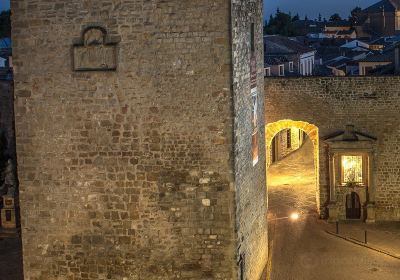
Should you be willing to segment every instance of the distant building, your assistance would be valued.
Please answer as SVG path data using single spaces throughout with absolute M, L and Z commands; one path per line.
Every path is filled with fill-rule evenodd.
M 11 42 L 10 38 L 3 38 L 1 39 L 0 40 L 0 80 L 12 80 L 12 55 Z
M 390 51 L 385 53 L 380 54 L 376 54 L 368 56 L 365 58 L 360 60 L 359 63 L 359 75 L 363 76 L 372 74 L 376 68 L 378 68 L 382 66 L 387 66 L 394 63 L 394 55 L 395 57 L 394 51 Z
M 336 38 L 343 39 L 353 39 L 357 38 L 357 36 L 355 30 L 351 29 L 351 30 L 338 31 L 336 35 Z
M 342 20 L 340 21 L 336 21 L 328 22 L 325 24 L 324 31 L 346 31 L 351 30 L 351 25 L 349 21 L 346 21 Z
M 368 50 L 370 46 L 368 43 L 358 40 L 352 40 L 340 46 L 341 48 L 354 49 L 364 49 Z
M 294 73 L 293 61 L 289 61 L 285 56 L 267 56 L 265 59 L 265 76 L 292 76 L 290 75 Z
M 275 76 L 306 76 L 313 75 L 315 62 L 315 56 L 316 50 L 302 44 L 296 40 L 292 40 L 286 37 L 277 35 L 269 35 L 264 37 L 265 65 L 266 75 Z
M 364 59 L 373 53 L 369 48 L 369 44 L 360 40 L 355 40 L 339 43 L 340 40 L 334 39 L 337 44 L 333 43 L 327 46 L 322 46 L 317 49 L 317 57 L 319 57 L 321 61 L 321 66 L 318 67 L 318 72 L 321 73 L 321 68 L 327 75 L 338 76 L 359 75 L 359 66 L 358 61 Z
M 304 36 L 310 33 L 319 33 L 323 31 L 324 26 L 326 23 L 321 21 L 309 20 L 298 20 L 293 22 L 293 25 L 296 32 L 296 34 Z
M 353 39 L 357 38 L 357 35 L 355 31 L 351 26 L 351 24 L 347 21 L 338 21 L 336 22 L 330 22 L 326 23 L 324 28 L 323 31 L 323 35 L 325 38 L 338 39 Z
M 363 19 L 361 23 L 363 30 L 369 32 L 373 36 L 387 36 L 394 35 L 400 32 L 400 0 L 383 0 L 378 2 L 363 10 L 362 15 L 363 15 Z

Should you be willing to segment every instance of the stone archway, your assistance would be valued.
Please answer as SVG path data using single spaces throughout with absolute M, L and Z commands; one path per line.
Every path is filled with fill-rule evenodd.
M 308 123 L 303 121 L 285 120 L 281 120 L 271 123 L 267 124 L 265 129 L 266 133 L 266 154 L 267 168 L 270 164 L 271 160 L 271 155 L 270 151 L 272 143 L 273 138 L 281 131 L 285 129 L 291 128 L 295 128 L 300 129 L 305 132 L 310 139 L 313 144 L 313 152 L 315 172 L 315 182 L 316 198 L 317 210 L 320 215 L 320 199 L 319 176 L 319 132 L 318 127 L 313 124 Z

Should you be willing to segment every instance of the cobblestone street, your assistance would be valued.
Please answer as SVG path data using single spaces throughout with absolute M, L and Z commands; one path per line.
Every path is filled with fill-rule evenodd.
M 400 260 L 348 242 L 325 233 L 325 229 L 332 229 L 332 226 L 317 218 L 314 169 L 313 163 L 311 142 L 307 141 L 301 149 L 270 167 L 268 171 L 269 212 L 272 253 L 272 267 L 271 280 L 315 280 L 320 279 L 329 280 L 354 279 L 371 280 L 375 279 L 384 280 L 394 280 L 400 279 Z M 293 212 L 300 213 L 300 219 L 296 221 L 287 218 Z

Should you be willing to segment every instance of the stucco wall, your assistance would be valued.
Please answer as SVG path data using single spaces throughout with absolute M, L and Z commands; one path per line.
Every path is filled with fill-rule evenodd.
M 269 78 L 265 80 L 265 112 L 266 124 L 284 119 L 288 119 L 305 121 L 315 125 L 319 128 L 319 136 L 323 137 L 338 130 L 343 130 L 346 124 L 354 124 L 356 130 L 377 137 L 377 145 L 374 170 L 375 175 L 377 220 L 400 220 L 400 160 L 399 137 L 400 127 L 399 118 L 400 98 L 400 77 L 364 77 L 334 78 L 330 77 L 322 78 L 315 77 L 313 78 L 291 79 Z M 326 148 L 322 141 L 320 141 L 320 198 L 322 208 L 327 201 L 329 181 L 328 174 L 328 162 Z

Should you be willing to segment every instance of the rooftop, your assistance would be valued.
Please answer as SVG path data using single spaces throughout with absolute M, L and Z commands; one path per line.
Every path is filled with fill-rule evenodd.
M 363 59 L 359 60 L 361 62 L 393 62 L 394 60 L 394 51 L 390 51 L 380 54 L 375 54 L 368 56 Z
M 266 56 L 265 59 L 265 63 L 268 65 L 280 65 L 285 63 L 289 61 L 288 60 L 285 56 Z
M 292 40 L 286 37 L 278 35 L 268 35 L 264 37 L 265 47 L 265 54 L 268 55 L 273 55 L 296 54 L 301 54 L 310 52 L 315 51 L 315 50 L 300 43 L 294 40 Z
M 4 38 L 0 38 L 0 49 L 11 48 L 11 39 L 6 37 Z

